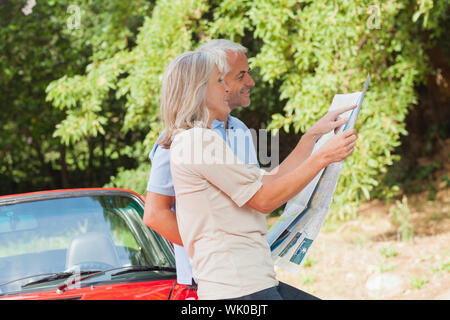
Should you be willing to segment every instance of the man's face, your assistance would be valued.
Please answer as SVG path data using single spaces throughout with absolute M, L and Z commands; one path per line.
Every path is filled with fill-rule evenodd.
M 230 91 L 228 103 L 231 110 L 235 108 L 240 106 L 245 107 L 249 106 L 251 101 L 250 96 L 250 90 L 255 84 L 255 83 L 249 73 L 250 69 L 248 63 L 247 58 L 245 54 L 241 52 L 232 52 L 228 51 L 227 54 L 227 60 L 230 67 L 230 70 L 224 78 L 226 84 Z

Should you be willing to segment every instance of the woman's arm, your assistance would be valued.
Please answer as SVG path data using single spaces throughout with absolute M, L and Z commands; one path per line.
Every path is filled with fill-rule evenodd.
M 181 238 L 179 233 L 177 221 L 175 213 L 171 209 L 175 201 L 175 197 L 160 194 L 148 191 L 146 197 L 143 221 L 147 226 L 151 228 L 169 241 L 176 244 L 183 246 Z
M 316 152 L 310 156 L 288 174 L 285 174 L 275 179 L 265 179 L 266 175 L 262 178 L 263 185 L 246 204 L 250 207 L 262 213 L 267 214 L 271 212 L 285 203 L 297 194 L 310 183 L 313 179 L 320 171 L 331 163 L 341 161 L 349 156 L 353 151 L 355 145 L 356 135 L 356 131 L 352 129 L 343 132 L 335 136 L 326 143 Z
M 248 206 L 262 213 L 266 214 L 270 213 L 285 203 L 301 191 L 320 171 L 324 166 L 320 159 L 316 155 L 312 155 L 299 166 L 289 174 L 284 175 L 274 180 L 269 181 L 267 184 L 264 178 L 263 181 L 263 185 L 246 204 Z

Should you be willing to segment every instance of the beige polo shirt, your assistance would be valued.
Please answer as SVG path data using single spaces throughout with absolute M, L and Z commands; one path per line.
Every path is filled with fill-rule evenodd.
M 261 180 L 265 171 L 254 165 L 246 165 L 240 161 L 222 138 L 211 129 L 193 128 L 177 134 L 171 146 L 170 156 L 171 170 L 176 196 L 177 219 L 181 237 L 190 258 L 194 276 L 198 279 L 198 299 L 224 299 L 238 297 L 278 285 L 275 275 L 270 249 L 266 240 L 267 229 L 265 215 L 245 205 L 262 185 Z

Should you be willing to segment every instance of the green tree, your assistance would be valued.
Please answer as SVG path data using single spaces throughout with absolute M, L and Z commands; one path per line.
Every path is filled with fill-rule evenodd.
M 81 28 L 70 29 L 68 24 L 71 14 L 68 10 L 69 5 L 67 1 L 38 1 L 30 13 L 26 14 L 22 11 L 27 1 L 1 1 L 0 6 L 0 100 L 2 129 L 0 133 L 0 174 L 1 180 L 0 193 L 10 193 L 52 188 L 86 186 L 105 183 L 114 174 L 118 165 L 130 163 L 128 156 L 118 154 L 121 148 L 130 144 L 131 138 L 120 132 L 122 112 L 121 100 L 111 99 L 106 110 L 113 120 L 106 128 L 108 133 L 100 137 L 86 136 L 75 144 L 69 146 L 53 135 L 55 128 L 66 116 L 64 111 L 53 107 L 46 99 L 46 88 L 55 79 L 75 76 L 105 57 L 134 45 L 137 28 L 141 24 L 149 6 L 145 1 L 135 1 L 131 4 L 127 4 L 122 1 L 71 1 L 70 5 L 77 5 L 81 10 Z
M 391 153 L 399 144 L 400 135 L 406 134 L 404 119 L 416 102 L 417 96 L 413 86 L 423 81 L 427 68 L 426 47 L 442 35 L 445 28 L 444 23 L 449 6 L 448 2 L 432 1 L 415 1 L 392 2 L 375 4 L 371 1 L 252 1 L 244 2 L 224 1 L 221 6 L 217 18 L 211 25 L 212 34 L 233 38 L 242 36 L 242 31 L 250 27 L 255 38 L 263 40 L 260 51 L 251 61 L 252 67 L 258 67 L 264 80 L 270 83 L 280 83 L 280 99 L 287 99 L 282 112 L 273 114 L 269 129 L 303 132 L 325 114 L 335 93 L 359 91 L 368 72 L 372 75 L 372 81 L 357 123 L 359 144 L 353 155 L 344 162 L 344 166 L 333 203 L 333 210 L 340 219 L 355 212 L 356 204 L 370 197 L 370 192 L 380 183 L 378 177 L 386 172 L 386 168 L 399 158 Z
M 88 66 L 84 74 L 73 76 L 65 76 L 51 83 L 47 89 L 47 98 L 57 109 L 66 112 L 66 118 L 58 124 L 55 135 L 68 145 L 72 145 L 83 139 L 106 135 L 105 127 L 113 120 L 107 106 L 113 101 L 123 101 L 123 117 L 122 133 L 149 132 L 144 139 L 129 147 L 130 156 L 142 164 L 147 161 L 148 152 L 161 128 L 158 116 L 158 101 L 162 72 L 171 58 L 183 51 L 194 48 L 208 39 L 222 37 L 241 42 L 250 48 L 250 61 L 259 89 L 252 100 L 259 111 L 260 125 L 273 130 L 293 131 L 299 136 L 326 113 L 334 94 L 359 91 L 368 72 L 372 75 L 372 81 L 357 123 L 358 145 L 353 155 L 346 160 L 334 199 L 333 210 L 335 217 L 344 218 L 354 214 L 357 203 L 370 198 L 373 188 L 380 188 L 381 178 L 398 157 L 392 153 L 399 145 L 401 136 L 406 134 L 405 117 L 417 102 L 416 85 L 423 82 L 428 69 L 426 48 L 446 39 L 445 34 L 449 2 L 427 0 L 394 2 L 352 1 L 272 1 L 268 0 L 236 1 L 165 0 L 157 1 L 150 16 L 146 18 L 136 38 L 136 44 L 130 49 L 119 50 L 113 54 L 99 56 L 100 60 Z M 275 93 L 267 98 L 267 91 Z M 148 179 L 144 176 L 135 179 Z
M 148 165 L 148 155 L 151 146 L 161 128 L 161 124 L 158 120 L 159 93 L 162 73 L 170 60 L 181 52 L 191 49 L 194 42 L 192 34 L 199 28 L 200 18 L 209 9 L 205 1 L 159 1 L 155 6 L 150 17 L 146 17 L 137 37 L 135 46 L 130 50 L 122 50 L 109 57 L 87 67 L 85 74 L 71 77 L 63 77 L 51 83 L 47 89 L 47 99 L 57 108 L 66 112 L 67 116 L 56 128 L 55 133 L 68 146 L 88 137 L 97 137 L 105 134 L 105 126 L 112 121 L 111 115 L 106 112 L 110 97 L 123 101 L 122 134 L 132 134 L 139 132 L 147 132 L 145 139 L 134 139 L 131 144 L 119 150 L 144 165 Z M 142 179 L 147 179 L 149 175 L 139 176 L 134 180 L 113 179 L 109 185 L 127 187 L 142 192 Z

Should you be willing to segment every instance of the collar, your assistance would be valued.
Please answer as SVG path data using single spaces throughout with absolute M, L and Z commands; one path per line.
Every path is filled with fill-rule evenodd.
M 221 127 L 225 128 L 225 126 L 224 121 L 220 121 L 216 119 L 214 119 L 211 124 L 211 129 L 215 129 Z M 232 118 L 229 114 L 227 117 L 228 129 L 234 129 L 235 125 L 234 124 L 233 116 Z

